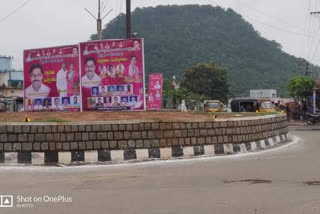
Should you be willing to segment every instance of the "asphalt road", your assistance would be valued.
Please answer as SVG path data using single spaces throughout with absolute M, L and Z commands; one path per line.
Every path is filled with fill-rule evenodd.
M 118 166 L 83 167 L 64 168 L 22 167 L 24 168 L 0 167 L 0 194 L 13 194 L 14 208 L 0 208 L 0 213 L 39 213 L 43 214 L 70 213 L 145 214 L 199 214 L 204 213 L 235 214 L 271 214 L 320 213 L 320 131 L 290 132 L 301 140 L 277 149 L 253 154 L 219 158 L 205 158 L 193 160 L 151 162 L 140 164 L 130 164 Z M 60 195 L 65 197 L 65 202 L 44 202 L 50 197 Z M 32 199 L 42 200 L 42 202 L 28 202 L 30 195 Z M 19 196 L 23 196 L 25 202 L 18 202 Z M 20 205 L 26 208 L 15 208 Z

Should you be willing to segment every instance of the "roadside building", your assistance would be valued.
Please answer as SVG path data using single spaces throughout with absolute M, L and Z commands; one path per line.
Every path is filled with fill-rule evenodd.
M 23 108 L 23 71 L 14 70 L 12 67 L 12 63 L 13 57 L 1 56 L 0 57 L 0 103 L 1 103 L 0 107 L 0 111 L 21 111 Z
M 250 97 L 253 98 L 277 98 L 277 90 L 273 89 L 256 89 L 254 90 L 250 90 Z

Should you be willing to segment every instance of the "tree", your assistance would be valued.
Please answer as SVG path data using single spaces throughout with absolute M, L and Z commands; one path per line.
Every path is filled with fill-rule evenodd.
M 202 95 L 196 94 L 186 89 L 187 88 L 180 87 L 176 90 L 172 84 L 172 80 L 165 78 L 163 81 L 163 94 L 162 98 L 164 106 L 167 107 L 169 103 L 172 103 L 173 107 L 179 105 L 180 105 L 181 101 L 184 100 L 189 101 L 194 100 L 202 102 L 203 100 L 210 99 L 204 95 Z
M 165 105 L 166 107 L 169 100 L 167 99 L 169 99 L 169 95 L 171 94 L 173 98 L 174 90 L 174 88 L 171 81 L 169 79 L 165 78 L 163 81 L 162 99 L 163 104 L 164 102 L 164 107 Z
M 183 80 L 182 78 L 181 86 L 186 89 L 193 93 L 205 96 L 211 99 L 217 99 L 226 102 L 228 98 L 229 92 L 229 86 L 226 69 L 219 67 L 214 63 L 205 64 L 203 63 L 193 66 L 192 68 L 185 70 Z
M 201 101 L 201 102 L 210 98 L 205 95 L 202 95 L 196 94 L 183 87 L 179 87 L 179 89 L 175 92 L 175 96 L 180 100 L 185 100 L 189 101 L 192 100 Z
M 315 86 L 315 81 L 311 78 L 307 76 L 297 76 L 292 78 L 288 81 L 287 88 L 288 94 L 293 97 L 298 98 L 296 97 L 301 97 L 303 94 L 303 92 L 312 90 Z

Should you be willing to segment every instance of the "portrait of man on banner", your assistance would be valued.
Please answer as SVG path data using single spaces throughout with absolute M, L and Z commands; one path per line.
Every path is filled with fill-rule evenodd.
M 43 71 L 44 73 L 43 68 L 41 65 L 37 64 L 34 64 L 30 67 L 29 72 L 29 76 L 31 83 L 25 90 L 26 97 L 27 99 L 38 98 L 47 98 L 50 92 L 50 88 L 43 83 L 43 75 L 44 77 Z
M 88 57 L 85 59 L 84 66 L 85 70 L 85 74 L 86 75 L 82 76 L 82 87 L 84 87 L 89 88 L 93 86 L 97 86 L 99 85 L 101 81 L 101 77 L 100 76 L 96 74 L 96 60 L 92 57 Z

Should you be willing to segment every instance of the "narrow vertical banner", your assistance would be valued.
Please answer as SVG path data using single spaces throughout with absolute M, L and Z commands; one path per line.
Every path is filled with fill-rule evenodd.
M 24 51 L 24 111 L 80 111 L 81 100 L 80 93 L 80 81 L 78 45 L 72 45 L 68 46 L 65 46 L 46 48 L 27 50 Z
M 118 110 L 133 111 L 141 111 L 145 110 L 145 89 L 144 76 L 143 39 L 138 39 L 123 40 L 103 40 L 80 43 L 81 84 L 83 111 L 114 111 Z
M 163 78 L 163 74 L 161 73 L 157 73 L 153 74 L 150 74 L 149 77 L 148 97 L 148 109 L 153 110 L 161 109 L 162 99 L 162 90 Z

